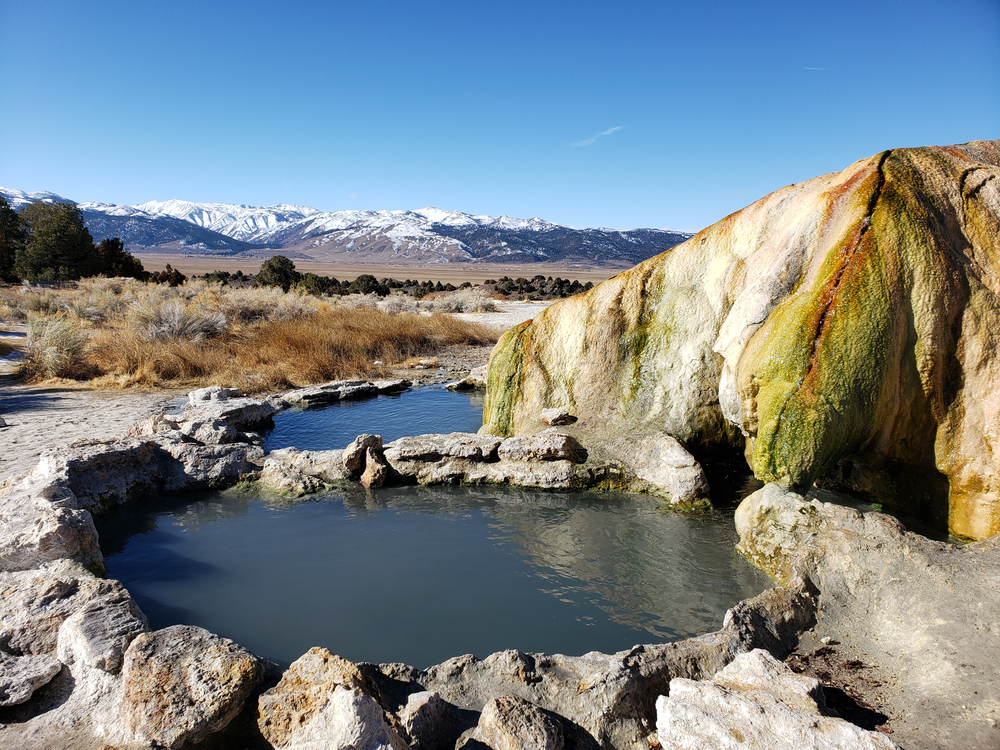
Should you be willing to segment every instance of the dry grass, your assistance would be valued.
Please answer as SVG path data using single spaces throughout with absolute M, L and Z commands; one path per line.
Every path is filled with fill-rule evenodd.
M 396 315 L 368 304 L 335 304 L 306 295 L 282 292 L 278 289 L 230 289 L 199 281 L 175 288 L 119 279 L 92 279 L 61 289 L 9 287 L 0 291 L 0 316 L 9 320 L 28 320 L 29 338 L 23 377 L 36 381 L 57 377 L 85 380 L 98 387 L 184 387 L 217 384 L 252 393 L 347 378 L 389 376 L 391 366 L 414 358 L 431 358 L 442 347 L 460 344 L 489 345 L 498 339 L 494 330 L 441 314 L 425 315 L 399 311 Z
M 313 316 L 253 323 L 212 339 L 172 338 L 153 342 L 130 327 L 100 332 L 91 344 L 90 356 L 99 369 L 106 374 L 104 381 L 120 385 L 171 386 L 210 383 L 239 388 L 249 393 L 355 377 L 388 377 L 389 365 L 454 344 L 490 344 L 496 341 L 496 332 L 446 316 L 392 315 L 371 308 L 334 308 L 317 312 Z

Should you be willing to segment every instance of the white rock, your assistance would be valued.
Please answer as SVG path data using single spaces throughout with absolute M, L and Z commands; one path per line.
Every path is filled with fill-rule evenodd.
M 27 702 L 35 690 L 51 681 L 54 676 L 60 672 L 62 666 L 58 660 L 49 655 L 15 656 L 0 651 L 0 706 L 11 706 Z
M 188 393 L 188 402 L 192 405 L 198 405 L 204 402 L 215 401 L 223 401 L 240 396 L 240 391 L 236 389 L 223 388 L 219 386 L 211 386 L 194 390 Z
M 681 678 L 671 679 L 669 696 L 661 696 L 656 703 L 658 740 L 663 747 L 681 750 L 800 750 L 807 747 L 816 750 L 896 750 L 897 746 L 883 734 L 864 730 L 841 719 L 821 715 L 815 697 L 821 690 L 818 681 L 796 675 L 766 652 L 759 649 L 739 656 L 710 681 L 697 681 Z

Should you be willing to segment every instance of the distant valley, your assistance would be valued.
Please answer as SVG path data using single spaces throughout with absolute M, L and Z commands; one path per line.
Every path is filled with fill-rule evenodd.
M 95 241 L 114 236 L 120 237 L 128 250 L 138 255 L 157 254 L 259 260 L 280 253 L 295 260 L 321 263 L 412 266 L 452 263 L 491 264 L 572 264 L 576 266 L 630 267 L 690 238 L 691 233 L 656 229 L 578 229 L 541 220 L 474 215 L 431 208 L 408 211 L 383 211 L 365 210 L 324 212 L 308 207 L 284 205 L 265 207 L 180 201 L 152 201 L 134 206 L 72 201 L 50 192 L 31 193 L 0 187 L 0 193 L 16 210 L 31 201 L 76 202 Z

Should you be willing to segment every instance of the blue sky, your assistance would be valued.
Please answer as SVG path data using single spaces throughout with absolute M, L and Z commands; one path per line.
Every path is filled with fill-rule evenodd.
M 792 2 L 475 3 L 471 2 L 105 2 L 0 0 L 0 64 L 6 89 L 0 114 L 0 185 L 121 204 L 173 198 L 259 205 L 295 203 L 327 210 L 437 207 L 475 213 L 541 218 L 577 226 L 701 228 L 781 186 L 834 170 L 886 148 L 1000 138 L 1000 4 L 999 0 Z

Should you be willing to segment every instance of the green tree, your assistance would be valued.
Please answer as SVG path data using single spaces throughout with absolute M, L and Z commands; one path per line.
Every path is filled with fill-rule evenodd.
M 144 270 L 141 262 L 125 249 L 122 242 L 118 237 L 103 239 L 95 248 L 100 264 L 100 273 L 110 277 L 129 277 L 144 280 L 148 279 L 150 274 Z
M 256 286 L 274 286 L 281 287 L 284 292 L 288 292 L 291 287 L 301 279 L 301 275 L 296 270 L 293 262 L 287 257 L 280 255 L 275 255 L 264 262 L 255 278 Z
M 18 277 L 32 282 L 75 279 L 100 273 L 100 264 L 91 235 L 85 225 L 81 212 L 75 204 L 55 203 L 46 203 L 39 201 L 27 205 L 19 214 L 28 236 L 23 247 L 17 252 L 15 260 L 15 272 Z
M 373 293 L 379 296 L 386 296 L 390 291 L 387 286 L 380 284 L 376 277 L 370 274 L 361 274 L 349 285 L 348 289 L 349 293 L 366 294 Z
M 0 280 L 11 282 L 18 280 L 14 270 L 16 254 L 24 246 L 25 234 L 19 216 L 4 198 L 0 195 Z

